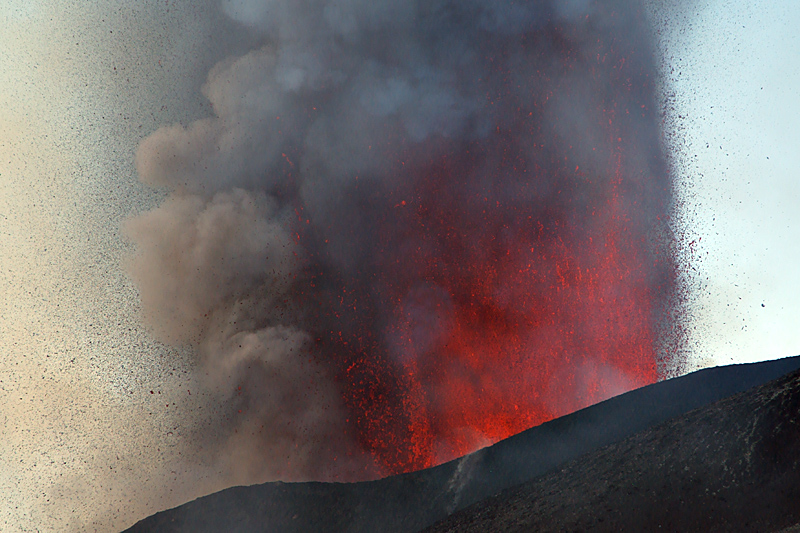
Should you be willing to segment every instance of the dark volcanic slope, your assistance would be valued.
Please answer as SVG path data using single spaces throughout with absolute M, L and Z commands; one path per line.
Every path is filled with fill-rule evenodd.
M 570 460 L 677 416 L 776 378 L 800 367 L 800 356 L 769 362 L 707 369 L 636 390 L 531 429 L 466 457 L 431 469 L 371 482 L 348 484 L 306 483 L 268 483 L 256 486 L 231 488 L 154 515 L 137 523 L 127 532 L 239 532 L 296 531 L 401 532 L 416 531 L 444 518 L 454 511 L 511 487 L 533 479 Z
M 753 390 L 739 394 L 650 429 L 574 461 L 536 480 L 506 491 L 461 511 L 428 530 L 432 532 L 557 531 L 779 531 L 800 522 L 800 370 Z

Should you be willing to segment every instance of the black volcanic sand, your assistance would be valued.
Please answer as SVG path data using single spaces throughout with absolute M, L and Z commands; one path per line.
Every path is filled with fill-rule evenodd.
M 761 363 L 708 369 L 639 389 L 536 427 L 458 460 L 422 471 L 365 483 L 272 483 L 227 489 L 146 518 L 127 530 L 131 533 L 154 532 L 285 532 L 293 531 L 402 532 L 417 531 L 446 517 L 454 511 L 549 472 L 568 461 L 692 410 L 774 379 L 800 367 L 800 356 Z
M 700 532 L 757 531 L 798 531 L 800 520 L 800 371 L 795 371 L 780 379 L 689 413 L 571 462 L 544 476 L 464 509 L 426 531 L 432 532 L 605 531 L 696 531 Z

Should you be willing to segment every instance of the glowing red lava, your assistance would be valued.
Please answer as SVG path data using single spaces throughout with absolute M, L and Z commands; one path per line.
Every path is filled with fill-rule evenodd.
M 486 98 L 517 109 L 519 114 L 481 139 L 459 143 L 440 138 L 430 164 L 409 169 L 398 163 L 396 185 L 369 184 L 370 239 L 376 242 L 352 273 L 325 288 L 332 317 L 318 342 L 331 353 L 355 434 L 389 474 L 414 470 L 452 459 L 541 423 L 657 379 L 655 322 L 664 269 L 653 239 L 668 189 L 664 176 L 651 175 L 661 154 L 653 153 L 652 91 L 635 86 L 651 83 L 645 68 L 632 72 L 636 51 L 613 39 L 597 41 L 589 53 L 574 54 L 566 34 L 553 30 L 535 37 L 561 49 L 561 64 L 543 65 L 530 85 L 537 94 L 521 95 L 515 86 Z M 580 72 L 597 86 L 576 87 L 574 72 Z M 575 103 L 577 117 L 565 125 L 564 106 Z M 498 66 L 494 76 L 511 77 L 510 67 Z

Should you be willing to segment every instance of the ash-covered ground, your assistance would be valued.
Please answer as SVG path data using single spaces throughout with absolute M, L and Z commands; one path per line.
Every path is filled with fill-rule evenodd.
M 365 483 L 273 483 L 228 489 L 152 516 L 136 524 L 127 532 L 277 532 L 292 531 L 405 532 L 418 531 L 452 515 L 434 527 L 433 531 L 574 530 L 649 530 L 662 525 L 669 530 L 749 530 L 778 531 L 800 521 L 797 452 L 800 446 L 800 356 L 769 362 L 708 369 L 642 388 L 534 428 L 461 459 L 422 471 Z
M 531 482 L 506 491 L 461 511 L 427 530 L 431 532 L 548 531 L 692 531 L 703 532 L 756 531 L 760 532 L 797 531 L 800 526 L 800 372 L 796 370 L 777 380 L 694 411 L 583 457 Z

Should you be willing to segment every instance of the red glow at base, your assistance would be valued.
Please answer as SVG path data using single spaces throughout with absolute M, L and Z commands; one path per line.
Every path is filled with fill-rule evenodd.
M 343 279 L 334 313 L 342 324 L 321 340 L 333 351 L 343 398 L 351 414 L 352 431 L 389 474 L 417 470 L 450 460 L 554 418 L 657 380 L 657 350 L 654 323 L 659 303 L 658 280 L 665 270 L 653 246 L 652 234 L 662 213 L 656 207 L 665 193 L 664 176 L 650 176 L 642 168 L 641 159 L 654 156 L 643 140 L 630 137 L 647 104 L 629 93 L 632 80 L 649 84 L 621 55 L 622 45 L 597 41 L 597 53 L 574 58 L 564 38 L 562 64 L 530 85 L 548 90 L 518 107 L 520 116 L 483 139 L 451 146 L 441 138 L 431 164 L 409 170 L 398 164 L 398 186 L 376 187 L 372 197 L 375 241 L 380 245 L 350 281 Z M 560 110 L 552 103 L 554 94 L 568 100 L 572 90 L 570 73 L 574 69 L 600 73 L 586 119 L 592 132 L 603 131 L 602 140 L 577 130 L 573 138 L 556 138 Z M 490 97 L 495 99 L 518 99 L 511 91 Z M 609 76 L 620 92 L 607 94 Z M 495 76 L 509 75 L 500 68 Z

